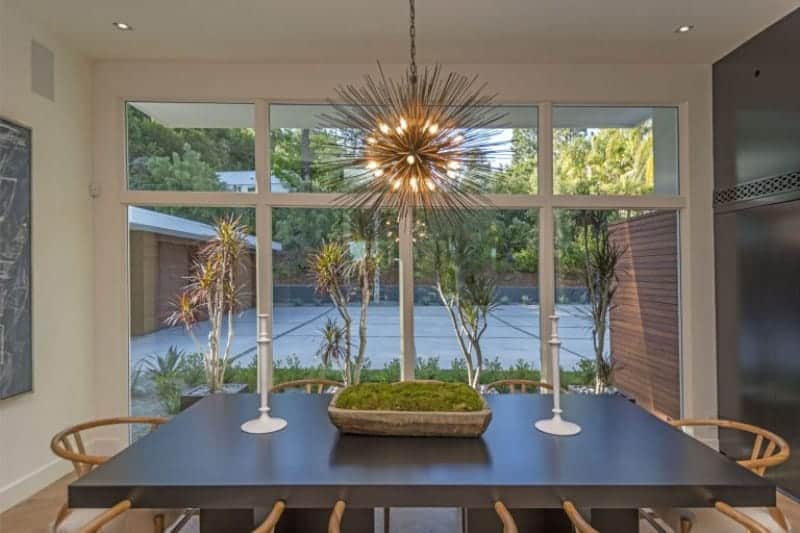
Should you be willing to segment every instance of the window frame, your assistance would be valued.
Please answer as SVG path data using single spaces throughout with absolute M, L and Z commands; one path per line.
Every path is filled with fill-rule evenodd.
M 490 209 L 538 209 L 540 337 L 547 340 L 551 333 L 549 317 L 555 310 L 555 236 L 554 213 L 555 209 L 660 209 L 677 211 L 679 220 L 679 261 L 680 395 L 682 410 L 684 405 L 684 357 L 689 341 L 684 334 L 687 314 L 685 294 L 688 286 L 690 221 L 688 192 L 690 188 L 689 161 L 689 111 L 687 102 L 583 101 L 533 101 L 528 103 L 510 102 L 496 102 L 498 106 L 536 106 L 538 119 L 538 182 L 536 194 L 487 194 Z M 227 98 L 223 99 L 173 98 L 121 98 L 122 157 L 123 173 L 117 208 L 127 217 L 127 206 L 181 206 L 254 207 L 256 211 L 257 262 L 257 303 L 259 312 L 273 315 L 272 228 L 272 208 L 340 208 L 342 193 L 293 192 L 273 193 L 270 189 L 271 154 L 269 112 L 269 105 L 317 104 L 322 102 L 257 98 L 247 99 Z M 255 166 L 257 187 L 255 192 L 209 192 L 128 190 L 127 185 L 127 126 L 124 114 L 127 103 L 145 101 L 187 103 L 249 103 L 255 105 Z M 619 195 L 558 195 L 553 193 L 553 110 L 555 106 L 616 107 L 670 107 L 678 109 L 678 194 L 633 196 Z M 415 354 L 413 316 L 413 297 L 414 287 L 412 231 L 413 221 L 406 219 L 399 224 L 400 335 L 401 379 L 414 379 Z M 548 380 L 553 375 L 546 341 L 542 342 L 539 355 L 543 379 Z M 123 289 L 127 292 L 130 286 L 129 251 L 126 244 L 124 256 L 125 283 Z M 130 337 L 128 297 L 126 293 L 125 325 L 126 347 Z M 128 225 L 125 221 L 123 242 L 127 243 Z M 272 323 L 270 319 L 268 335 L 272 337 Z

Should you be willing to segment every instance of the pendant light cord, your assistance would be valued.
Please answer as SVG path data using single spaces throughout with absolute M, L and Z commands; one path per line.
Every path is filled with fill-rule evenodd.
M 415 86 L 417 82 L 416 48 L 415 37 L 416 37 L 415 16 L 415 0 L 409 0 L 410 16 L 409 34 L 410 38 L 410 82 Z

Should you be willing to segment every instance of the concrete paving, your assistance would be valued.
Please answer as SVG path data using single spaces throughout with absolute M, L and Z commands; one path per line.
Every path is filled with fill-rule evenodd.
M 540 366 L 539 305 L 503 304 L 490 316 L 488 328 L 482 339 L 482 346 L 487 359 L 498 358 L 504 367 L 509 367 L 521 360 L 536 368 Z M 338 314 L 333 306 L 275 306 L 274 311 L 274 359 L 285 361 L 289 357 L 298 357 L 304 366 L 315 366 L 320 363 L 315 354 L 321 342 L 320 331 L 328 318 L 338 318 Z M 443 306 L 417 306 L 414 310 L 415 341 L 418 358 L 438 357 L 440 367 L 449 367 L 454 359 L 461 358 L 449 316 Z M 367 355 L 373 368 L 380 368 L 398 356 L 400 348 L 399 307 L 383 304 L 370 306 L 368 313 L 368 332 Z M 580 359 L 592 357 L 593 351 L 590 324 L 587 318 L 587 305 L 557 305 L 562 343 L 561 361 L 564 369 L 574 368 Z M 131 364 L 136 365 L 151 355 L 164 353 L 171 345 L 190 353 L 199 351 L 183 328 L 174 327 L 131 339 Z M 236 317 L 233 354 L 244 354 L 238 363 L 249 363 L 256 347 L 256 311 L 250 308 Z M 207 322 L 196 324 L 195 335 L 199 343 L 205 343 L 209 328 Z M 354 340 L 357 344 L 358 306 L 352 306 L 349 310 L 354 322 Z

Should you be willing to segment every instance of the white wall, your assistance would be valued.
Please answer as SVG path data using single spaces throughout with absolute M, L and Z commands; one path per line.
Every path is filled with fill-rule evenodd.
M 0 0 L 0 115 L 30 126 L 33 131 L 33 221 L 33 340 L 34 392 L 0 402 L 0 512 L 44 486 L 72 468 L 66 461 L 56 459 L 49 449 L 49 440 L 55 432 L 72 423 L 94 417 L 94 397 L 91 385 L 93 358 L 93 291 L 92 203 L 87 191 L 91 176 L 91 65 L 86 59 L 72 52 L 42 28 L 32 23 L 6 0 Z M 52 102 L 30 91 L 30 45 L 32 38 L 54 51 L 56 100 Z
M 319 102 L 332 95 L 336 84 L 361 79 L 364 73 L 373 73 L 376 65 L 278 65 L 182 62 L 139 62 L 113 61 L 94 64 L 94 175 L 103 192 L 95 206 L 97 284 L 95 305 L 98 310 L 95 332 L 95 396 L 101 414 L 112 416 L 127 413 L 127 302 L 125 268 L 126 216 L 120 198 L 125 180 L 123 107 L 125 99 L 184 100 L 211 100 L 260 99 L 289 102 Z M 681 106 L 681 162 L 682 192 L 687 198 L 687 206 L 682 215 L 683 294 L 684 303 L 683 342 L 683 415 L 688 416 L 714 416 L 717 411 L 713 264 L 712 187 L 712 102 L 710 65 L 459 65 L 456 70 L 478 74 L 490 83 L 490 90 L 500 93 L 500 102 L 610 103 Z M 398 71 L 398 67 L 387 66 L 387 71 Z

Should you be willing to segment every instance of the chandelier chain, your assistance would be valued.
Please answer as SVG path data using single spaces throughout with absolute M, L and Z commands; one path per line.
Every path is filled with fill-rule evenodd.
M 409 32 L 410 40 L 410 76 L 412 85 L 416 85 L 417 81 L 416 47 L 415 36 L 416 38 L 415 15 L 415 0 L 409 0 L 410 16 Z

